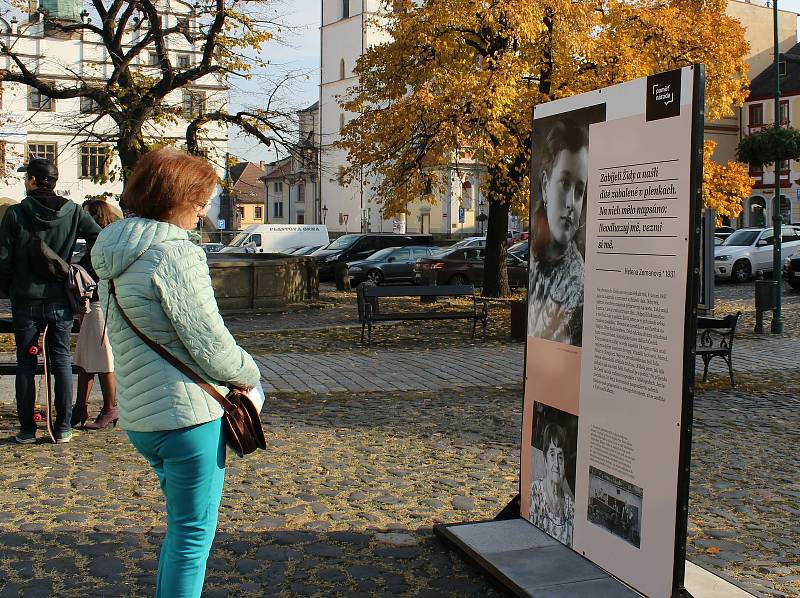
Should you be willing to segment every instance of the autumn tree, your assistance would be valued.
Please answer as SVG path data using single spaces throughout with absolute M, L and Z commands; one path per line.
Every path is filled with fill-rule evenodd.
M 548 101 L 694 63 L 706 63 L 706 116 L 716 119 L 744 101 L 746 85 L 744 57 L 748 51 L 741 24 L 725 15 L 726 0 L 606 0 L 602 2 L 577 0 L 428 0 L 419 6 L 412 0 L 393 0 L 392 9 L 380 18 L 393 41 L 368 48 L 354 70 L 360 79 L 342 106 L 357 115 L 344 129 L 341 145 L 348 151 L 350 166 L 343 178 L 346 183 L 364 171 L 374 182 L 386 216 L 403 212 L 410 203 L 430 196 L 430 190 L 444 185 L 441 173 L 460 149 L 468 148 L 489 171 L 481 187 L 490 202 L 483 295 L 500 296 L 509 292 L 504 256 L 509 209 L 525 213 L 528 207 L 532 108 Z
M 267 10 L 271 3 L 240 0 L 203 0 L 171 3 L 169 12 L 164 0 L 86 0 L 85 9 L 79 18 L 57 18 L 41 10 L 29 16 L 22 14 L 18 25 L 15 14 L 12 34 L 0 37 L 0 56 L 9 68 L 0 68 L 0 81 L 27 85 L 53 101 L 81 98 L 81 112 L 58 123 L 85 138 L 112 144 L 121 164 L 123 177 L 130 172 L 140 156 L 154 143 L 170 142 L 158 140 L 166 126 L 185 126 L 186 149 L 197 154 L 203 151 L 203 128 L 216 121 L 223 127 L 234 125 L 268 145 L 276 140 L 289 142 L 285 114 L 272 109 L 268 104 L 271 90 L 266 90 L 263 107 L 231 113 L 228 109 L 226 93 L 216 106 L 207 106 L 202 92 L 192 90 L 210 86 L 225 89 L 230 79 L 250 77 L 255 69 L 267 64 L 258 57 L 262 46 L 271 39 L 279 25 Z M 83 64 L 67 62 L 64 57 L 42 54 L 30 55 L 25 46 L 26 34 L 40 26 L 51 35 L 81 37 L 86 52 L 95 51 Z M 182 56 L 177 51 L 188 47 L 193 51 Z M 7 8 L 6 23 L 10 22 L 11 5 Z M 106 71 L 97 64 L 110 66 Z
M 703 185 L 703 206 L 715 210 L 717 225 L 722 225 L 723 218 L 733 219 L 738 218 L 743 208 L 742 199 L 750 195 L 752 189 L 753 181 L 748 172 L 748 168 L 743 163 L 730 161 L 723 165 L 711 160 L 717 144 L 713 141 L 707 139 L 704 143 Z

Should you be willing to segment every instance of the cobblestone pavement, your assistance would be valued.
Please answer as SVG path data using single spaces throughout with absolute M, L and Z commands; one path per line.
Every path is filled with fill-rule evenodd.
M 423 350 L 379 351 L 367 355 L 315 354 L 293 353 L 263 355 L 256 358 L 261 368 L 266 391 L 305 392 L 325 393 L 350 391 L 355 392 L 389 392 L 411 390 L 434 390 L 461 387 L 472 387 L 515 384 L 520 382 L 523 369 L 523 345 L 518 343 L 500 347 L 454 347 L 449 349 Z
M 455 338 L 451 348 L 376 350 L 366 352 L 264 353 L 258 356 L 270 397 L 265 410 L 269 450 L 241 460 L 231 456 L 218 536 L 209 563 L 205 596 L 492 596 L 497 592 L 487 579 L 432 537 L 431 524 L 492 518 L 517 491 L 523 343 L 473 347 Z M 120 430 L 78 434 L 72 445 L 14 445 L 13 378 L 0 376 L 0 569 L 0 596 L 152 596 L 159 547 L 163 533 L 163 504 L 155 478 Z M 800 438 L 800 407 L 796 341 L 788 336 L 755 338 L 744 333 L 735 346 L 738 390 L 729 391 L 723 366 L 712 362 L 710 383 L 699 388 L 695 406 L 689 558 L 740 583 L 758 596 L 800 597 L 800 464 L 796 453 Z M 316 329 L 352 325 L 353 307 L 334 305 L 309 312 L 234 318 L 233 329 Z M 746 285 L 721 287 L 724 305 L 748 308 Z

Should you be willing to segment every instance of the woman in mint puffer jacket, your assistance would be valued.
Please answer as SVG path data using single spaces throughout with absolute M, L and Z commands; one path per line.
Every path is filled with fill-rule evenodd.
M 137 216 L 115 222 L 102 230 L 92 252 L 92 262 L 100 280 L 100 294 L 108 315 L 107 332 L 115 357 L 119 418 L 133 445 L 153 467 L 166 499 L 167 530 L 159 561 L 156 597 L 192 598 L 201 596 L 208 556 L 216 529 L 225 473 L 225 441 L 220 419 L 223 412 L 217 401 L 142 342 L 123 319 L 113 297 L 109 298 L 109 281 L 113 281 L 117 302 L 136 327 L 226 394 L 227 386 L 249 389 L 257 385 L 261 376 L 253 358 L 238 346 L 219 315 L 204 251 L 192 242 L 190 231 L 204 214 L 217 183 L 217 175 L 206 161 L 168 147 L 144 155 L 137 164 L 123 194 L 124 205 Z

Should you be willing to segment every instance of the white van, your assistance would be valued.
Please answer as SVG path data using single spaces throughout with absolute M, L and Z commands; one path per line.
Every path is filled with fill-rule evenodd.
M 277 253 L 289 249 L 304 246 L 326 246 L 330 242 L 326 225 L 286 224 L 254 224 L 248 226 L 233 239 L 229 245 L 221 249 L 220 253 Z

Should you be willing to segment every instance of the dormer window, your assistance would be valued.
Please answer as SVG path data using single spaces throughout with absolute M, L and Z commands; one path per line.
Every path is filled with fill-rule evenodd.
M 787 64 L 785 60 L 786 59 L 779 59 L 778 66 L 779 77 L 783 77 L 787 76 Z

